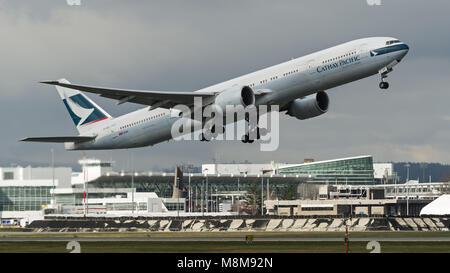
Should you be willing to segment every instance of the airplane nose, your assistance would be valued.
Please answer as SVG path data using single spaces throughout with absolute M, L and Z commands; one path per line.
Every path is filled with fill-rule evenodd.
M 407 44 L 403 44 L 402 46 L 403 48 L 401 49 L 404 49 L 400 52 L 402 52 L 400 56 L 400 59 L 397 60 L 400 62 L 400 60 L 404 58 L 407 54 L 409 51 L 409 46 Z

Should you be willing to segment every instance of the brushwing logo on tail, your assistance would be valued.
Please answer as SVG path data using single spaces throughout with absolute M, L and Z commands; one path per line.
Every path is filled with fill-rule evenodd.
M 63 102 L 67 109 L 73 121 L 77 127 L 83 125 L 93 123 L 107 118 L 107 116 L 99 110 L 83 96 L 80 94 L 69 97 L 65 96 Z

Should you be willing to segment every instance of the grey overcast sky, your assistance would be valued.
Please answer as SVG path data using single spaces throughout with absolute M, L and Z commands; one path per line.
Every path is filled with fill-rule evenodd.
M 378 88 L 379 78 L 375 76 L 327 91 L 331 100 L 329 112 L 320 117 L 304 121 L 282 116 L 280 127 L 282 133 L 279 150 L 272 152 L 260 152 L 258 144 L 249 145 L 238 142 L 171 142 L 133 150 L 136 169 L 143 170 L 171 167 L 180 163 L 198 164 L 211 162 L 215 158 L 217 162 L 248 161 L 258 163 L 272 160 L 291 163 L 302 162 L 304 158 L 326 159 L 369 154 L 374 156 L 374 161 L 422 161 L 450 163 L 450 112 L 449 108 L 450 36 L 448 32 L 450 25 L 450 0 L 382 0 L 382 6 L 369 6 L 365 0 L 291 0 L 179 0 L 143 1 L 81 0 L 82 6 L 68 6 L 65 0 L 1 0 L 0 5 L 0 120 L 1 124 L 0 165 L 24 162 L 48 164 L 51 147 L 55 149 L 57 163 L 75 165 L 82 152 L 66 152 L 61 145 L 17 142 L 22 137 L 72 135 L 78 133 L 53 87 L 37 83 L 42 80 L 52 80 L 64 77 L 76 83 L 135 89 L 185 91 L 194 90 L 350 40 L 373 36 L 392 36 L 405 41 L 411 48 L 409 54 L 388 77 L 391 87 L 387 93 Z M 127 169 L 131 151 L 88 151 L 87 155 L 116 161 L 117 169 Z M 117 116 L 142 107 L 132 104 L 115 105 L 115 101 L 88 95 L 112 115 Z

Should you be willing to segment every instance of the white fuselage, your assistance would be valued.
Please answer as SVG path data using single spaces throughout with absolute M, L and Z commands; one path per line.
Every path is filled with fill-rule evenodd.
M 251 87 L 255 92 L 259 90 L 270 90 L 270 92 L 256 98 L 255 105 L 277 105 L 281 107 L 298 98 L 303 97 L 377 74 L 384 68 L 391 68 L 399 62 L 406 54 L 409 48 L 403 43 L 399 42 L 394 45 L 387 45 L 386 42 L 395 39 L 390 37 L 376 37 L 356 40 L 339 45 L 273 66 L 196 91 L 196 92 L 209 91 L 221 92 L 235 85 Z M 172 124 L 181 117 L 171 117 L 171 109 L 158 108 L 149 111 L 149 107 L 144 108 L 104 122 L 86 133 L 90 135 L 97 135 L 96 139 L 88 143 L 78 144 L 66 144 L 66 149 L 77 150 L 104 149 L 117 149 L 147 146 L 170 140 Z

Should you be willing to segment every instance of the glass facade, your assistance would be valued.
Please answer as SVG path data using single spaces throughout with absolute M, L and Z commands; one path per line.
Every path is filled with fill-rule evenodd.
M 132 184 L 130 176 L 103 176 L 94 181 L 89 182 L 89 187 L 98 188 L 136 188 L 136 192 L 155 192 L 160 198 L 170 198 L 173 192 L 174 176 L 173 174 L 165 176 L 160 175 L 150 176 L 135 176 Z M 261 178 L 254 176 L 243 177 L 219 176 L 213 175 L 206 177 L 201 175 L 191 176 L 191 184 L 192 198 L 200 199 L 202 194 L 202 190 L 206 189 L 206 185 L 208 185 L 208 194 L 215 193 L 217 188 L 217 192 L 232 191 L 249 191 L 255 187 L 260 190 L 261 184 Z M 309 180 L 310 179 L 295 176 L 279 177 L 270 177 L 269 175 L 264 178 L 264 186 L 269 181 L 271 190 L 276 194 L 280 194 L 287 186 L 294 184 L 296 186 Z M 183 180 L 184 194 L 186 198 L 189 186 L 189 177 L 184 175 Z M 82 188 L 82 185 L 76 185 L 75 188 Z
M 164 203 L 164 204 L 169 211 L 178 211 L 176 210 L 184 211 L 185 209 L 184 204 L 182 203 L 166 203 L 168 202 Z
M 84 204 L 84 194 L 82 193 L 70 193 L 66 194 L 56 194 L 56 204 L 67 205 L 79 206 Z M 118 197 L 116 196 L 121 196 L 121 198 L 126 198 L 128 194 L 124 193 L 118 193 L 114 192 L 108 193 L 89 193 L 89 191 L 87 191 L 87 198 L 92 199 L 114 198 Z
M 38 211 L 42 209 L 46 205 L 50 204 L 52 196 L 51 197 L 50 189 L 53 187 L 46 186 L 32 187 L 28 186 L 18 187 L 11 187 L 0 187 L 0 211 Z
M 125 211 L 129 211 L 133 210 L 133 203 L 131 202 L 127 202 L 129 203 L 107 203 L 106 206 L 107 211 L 121 211 L 121 210 Z M 134 208 L 134 210 L 146 211 L 147 209 L 147 203 L 140 202 L 136 202 Z
M 319 162 L 301 164 L 293 166 L 281 168 L 277 169 L 279 174 L 302 175 L 312 175 L 313 177 L 311 182 L 327 184 L 373 184 L 374 182 L 373 160 L 371 156 L 367 156 L 363 157 L 360 157 L 341 159 Z

